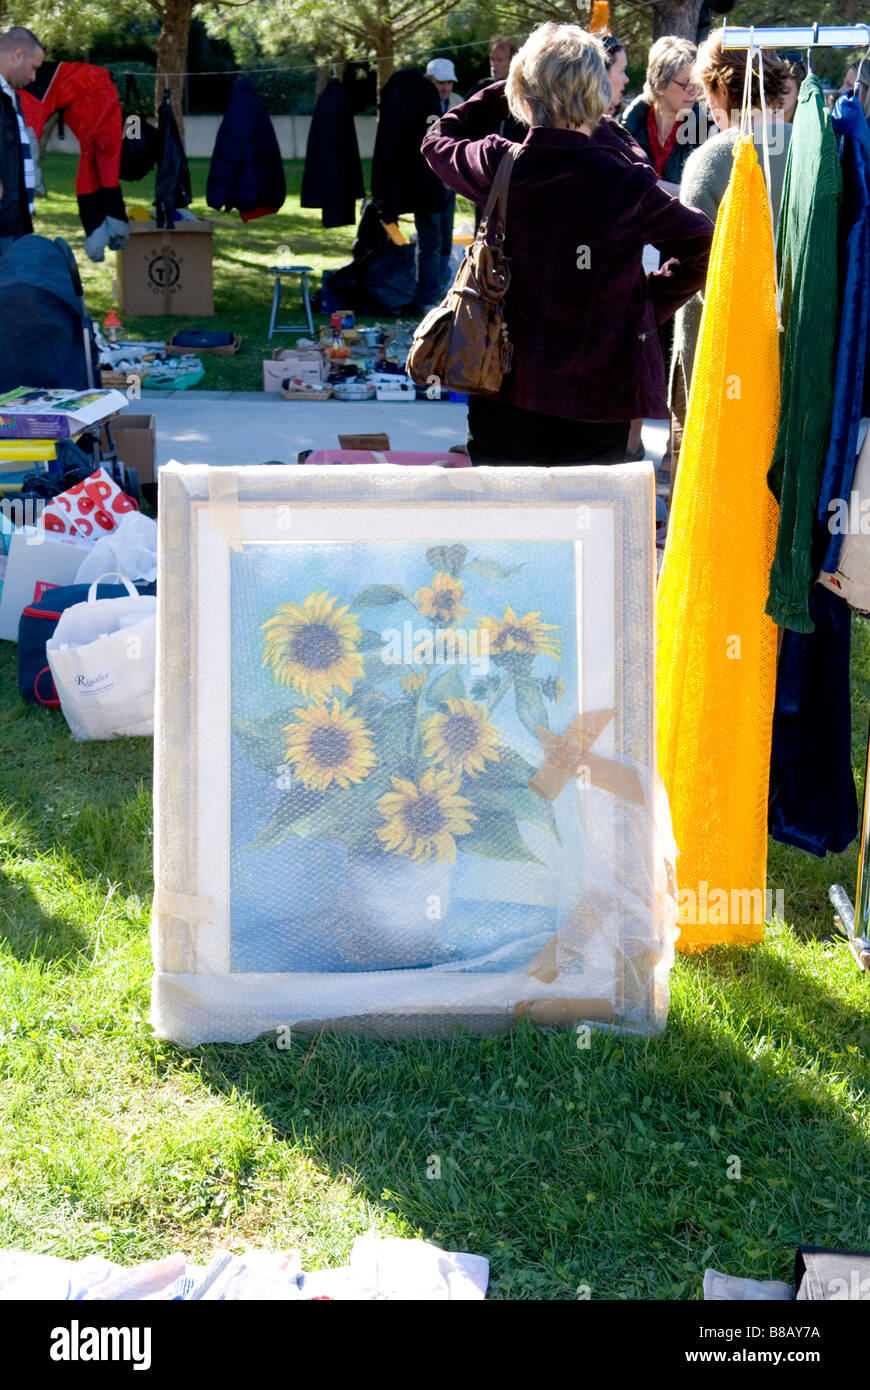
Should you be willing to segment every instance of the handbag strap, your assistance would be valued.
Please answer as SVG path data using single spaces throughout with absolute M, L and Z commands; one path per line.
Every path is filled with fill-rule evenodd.
M 497 168 L 477 234 L 478 240 L 485 242 L 490 223 L 494 215 L 497 223 L 496 240 L 503 242 L 505 231 L 508 191 L 515 161 L 523 146 L 518 143 L 512 143 L 510 148 L 504 155 Z

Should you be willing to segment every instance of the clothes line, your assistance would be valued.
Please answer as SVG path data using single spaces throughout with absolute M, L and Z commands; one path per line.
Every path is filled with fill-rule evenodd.
M 324 59 L 318 63 L 277 67 L 247 67 L 204 71 L 144 72 L 140 70 L 113 70 L 116 76 L 132 76 L 148 81 L 153 77 L 164 77 L 249 76 L 253 78 L 261 74 L 315 72 L 325 67 L 335 68 L 338 64 L 373 64 L 391 57 L 397 62 L 399 55 L 376 55 L 366 54 L 337 59 Z M 487 49 L 487 39 L 449 45 L 451 54 L 471 48 Z M 403 51 L 405 57 L 414 58 L 425 56 L 432 53 L 431 46 L 407 53 Z M 656 0 L 644 0 L 644 3 L 656 3 Z M 507 35 L 506 37 L 516 39 L 518 35 Z
M 751 46 L 756 48 L 793 49 L 824 47 L 853 48 L 863 46 L 870 48 L 870 24 L 835 26 L 806 25 L 794 27 L 766 27 L 728 26 L 723 22 L 722 35 L 722 49 L 747 49 Z

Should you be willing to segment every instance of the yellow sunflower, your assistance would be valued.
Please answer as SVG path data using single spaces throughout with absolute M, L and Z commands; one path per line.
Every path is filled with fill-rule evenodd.
M 270 665 L 275 681 L 293 686 L 303 695 L 316 701 L 325 700 L 336 688 L 351 693 L 354 680 L 364 675 L 363 657 L 358 648 L 361 632 L 354 614 L 349 614 L 347 605 L 337 606 L 338 600 L 324 592 L 309 595 L 301 605 L 293 603 L 284 604 L 261 626 L 265 635 L 263 665 Z
M 438 712 L 421 726 L 425 755 L 455 772 L 466 772 L 472 775 L 485 770 L 485 759 L 498 760 L 499 756 L 497 749 L 498 735 L 496 728 L 488 721 L 486 708 L 470 700 L 450 697 L 445 701 L 448 713 Z
M 285 725 L 286 761 L 292 764 L 297 775 L 306 787 L 313 790 L 327 790 L 333 782 L 346 789 L 353 783 L 359 783 L 369 775 L 377 760 L 372 745 L 372 736 L 364 722 L 350 707 L 342 711 L 338 699 L 333 699 L 331 711 L 325 704 L 309 706 L 294 713 L 295 723 Z
M 400 681 L 401 686 L 404 691 L 409 694 L 416 694 L 422 689 L 426 681 L 426 672 L 417 672 L 402 677 Z
M 377 806 L 387 823 L 376 832 L 388 849 L 422 862 L 430 859 L 434 853 L 437 862 L 444 860 L 455 862 L 456 851 L 455 836 L 469 833 L 472 827 L 469 822 L 476 818 L 467 799 L 458 794 L 459 776 L 432 766 L 424 772 L 418 784 L 402 778 L 391 777 L 394 791 L 386 793 L 378 799 Z
M 530 612 L 520 619 L 510 606 L 506 606 L 503 617 L 499 619 L 488 617 L 480 618 L 480 628 L 488 634 L 490 654 L 515 652 L 522 654 L 547 655 L 560 659 L 558 648 L 562 641 L 548 634 L 559 630 L 559 626 L 540 621 L 540 612 Z
M 423 587 L 416 591 L 413 600 L 423 616 L 434 618 L 448 624 L 453 623 L 470 610 L 461 604 L 464 590 L 462 582 L 456 579 L 446 572 L 441 571 L 435 574 L 431 587 Z

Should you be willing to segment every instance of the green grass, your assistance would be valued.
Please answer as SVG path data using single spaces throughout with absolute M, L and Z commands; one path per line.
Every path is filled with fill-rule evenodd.
M 199 320 L 180 316 L 123 317 L 124 336 L 147 341 L 168 338 L 176 329 L 195 326 L 234 331 L 243 337 L 241 352 L 228 358 L 203 355 L 205 373 L 200 390 L 262 390 L 262 359 L 271 356 L 272 347 L 294 345 L 295 335 L 280 335 L 269 342 L 267 336 L 273 284 L 268 268 L 275 264 L 279 247 L 289 247 L 295 262 L 313 266 L 312 289 L 319 288 L 322 271 L 349 262 L 356 227 L 323 229 L 319 211 L 299 208 L 303 160 L 285 162 L 288 194 L 282 213 L 243 224 L 236 213 L 216 213 L 204 202 L 209 160 L 191 159 L 192 211 L 204 218 L 216 219 L 213 246 L 214 264 L 215 316 Z M 86 260 L 74 189 L 76 158 L 56 153 L 46 156 L 43 167 L 48 196 L 36 200 L 35 227 L 40 234 L 67 238 L 80 265 L 88 308 L 94 321 L 100 324 L 110 309 L 119 307 L 113 288 L 116 255 L 107 251 L 105 262 L 96 264 Z M 281 310 L 284 321 L 301 322 L 304 316 L 298 296 L 298 281 L 286 281 L 283 289 Z M 150 207 L 154 194 L 153 173 L 137 184 L 124 185 L 126 205 Z M 471 206 L 461 199 L 457 219 L 471 220 Z M 413 234 L 413 219 L 404 224 L 408 235 Z M 315 316 L 315 326 L 327 322 L 326 316 Z M 368 185 L 370 160 L 363 163 Z
M 148 908 L 151 885 L 151 741 L 75 744 L 60 715 L 20 704 L 15 687 L 15 647 L 4 643 L 0 655 L 0 742 L 5 788 L 0 805 L 0 914 L 4 939 L 0 983 L 0 1244 L 76 1257 L 97 1249 L 126 1264 L 178 1249 L 203 1261 L 216 1247 L 301 1246 L 306 1269 L 344 1262 L 355 1235 L 369 1230 L 417 1236 L 491 1257 L 493 1296 L 514 1299 L 573 1299 L 583 1285 L 596 1297 L 697 1299 L 705 1265 L 760 1278 L 789 1278 L 794 1246 L 802 1242 L 861 1249 L 870 1241 L 867 1088 L 870 993 L 844 945 L 830 942 L 826 889 L 833 876 L 852 885 L 856 851 L 823 863 L 779 846 L 772 851 L 770 882 L 785 885 L 788 924 L 755 949 L 725 949 L 676 961 L 669 1030 L 654 1040 L 596 1034 L 585 1051 L 573 1035 L 541 1034 L 526 1026 L 503 1038 L 383 1043 L 338 1037 L 293 1038 L 288 1051 L 269 1038 L 245 1046 L 211 1045 L 187 1052 L 155 1039 L 147 1023 L 149 980 Z M 868 649 L 865 625 L 856 619 L 855 710 L 857 764 L 867 715 Z M 441 1179 L 426 1177 L 434 1155 L 441 1161 Z
M 217 1247 L 301 1246 L 306 1269 L 345 1262 L 354 1236 L 369 1230 L 415 1236 L 491 1257 L 493 1297 L 516 1299 L 573 1299 L 583 1285 L 597 1298 L 699 1298 L 705 1265 L 757 1278 L 789 1278 L 798 1242 L 858 1248 L 870 1245 L 870 1128 L 867 1103 L 870 989 L 844 945 L 830 940 L 829 882 L 854 886 L 857 849 L 821 861 L 779 845 L 770 847 L 769 885 L 784 888 L 787 924 L 755 949 L 725 949 L 676 961 L 668 1031 L 652 1041 L 597 1033 L 585 1051 L 573 1035 L 541 1034 L 526 1026 L 503 1038 L 383 1043 L 336 1037 L 295 1038 L 284 1052 L 273 1039 L 185 1051 L 155 1039 L 146 1021 L 151 970 L 148 933 L 151 886 L 151 742 L 75 744 L 59 714 L 22 705 L 16 689 L 16 647 L 0 643 L 0 924 L 0 1244 L 79 1258 L 96 1249 L 126 1264 L 179 1249 L 202 1261 Z M 245 357 L 207 362 L 208 386 L 229 386 L 243 368 L 258 387 L 268 280 L 237 261 L 267 262 L 282 239 L 319 268 L 345 259 L 352 230 L 321 233 L 314 215 L 290 210 L 278 226 L 216 232 L 219 313 L 214 323 L 246 334 Z M 870 691 L 870 645 L 866 623 L 854 620 L 853 756 L 861 793 Z M 87 266 L 87 294 L 95 316 L 111 307 L 110 268 Z M 78 244 L 72 199 L 51 193 L 52 228 Z M 57 155 L 46 162 L 53 190 L 71 162 Z M 127 325 L 151 337 L 166 321 L 140 320 Z

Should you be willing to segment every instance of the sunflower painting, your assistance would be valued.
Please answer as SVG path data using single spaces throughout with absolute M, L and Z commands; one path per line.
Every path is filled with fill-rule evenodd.
M 548 546 L 544 564 L 541 543 L 514 541 L 496 545 L 355 544 L 283 548 L 262 547 L 237 559 L 239 666 L 233 673 L 232 724 L 239 761 L 234 781 L 259 790 L 239 813 L 238 890 L 271 900 L 291 863 L 294 888 L 280 898 L 311 912 L 356 864 L 367 866 L 372 900 L 389 889 L 406 912 L 431 898 L 434 871 L 442 875 L 434 900 L 444 905 L 443 872 L 461 870 L 475 897 L 509 893 L 518 873 L 550 883 L 563 838 L 552 804 L 529 787 L 543 758 L 540 729 L 561 734 L 576 714 L 577 669 L 574 561 L 571 543 Z M 535 889 L 511 930 L 526 932 L 548 912 L 545 886 Z M 339 913 L 342 942 L 355 936 L 343 913 L 360 919 L 362 890 L 346 886 Z M 474 907 L 454 902 L 445 932 Z M 347 956 L 359 959 L 358 939 Z M 365 928 L 376 939 L 377 922 Z

